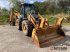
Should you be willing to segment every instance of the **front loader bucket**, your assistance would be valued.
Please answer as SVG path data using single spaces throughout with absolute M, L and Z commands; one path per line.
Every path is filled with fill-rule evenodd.
M 56 23 L 54 25 L 50 26 L 48 22 L 48 19 L 44 19 L 39 13 L 39 19 L 40 17 L 39 21 L 40 20 L 39 24 L 37 24 L 37 26 L 33 29 L 32 34 L 32 39 L 35 44 L 39 47 L 43 47 L 53 45 L 53 43 L 54 43 L 59 40 L 64 39 L 65 35 L 65 34 L 61 28 L 62 26 L 62 24 L 64 17 L 60 16 L 59 15 L 56 19 Z
M 42 29 L 40 28 L 36 30 L 37 29 L 33 29 L 32 35 L 32 39 L 35 44 L 39 47 L 49 46 L 53 44 L 55 42 L 64 38 L 65 36 L 65 35 L 62 29 L 57 27 L 58 26 L 52 26 L 54 27 L 50 27 L 47 29 Z

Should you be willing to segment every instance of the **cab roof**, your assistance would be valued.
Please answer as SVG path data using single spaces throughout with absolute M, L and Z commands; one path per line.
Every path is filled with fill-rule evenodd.
M 24 3 L 19 6 L 36 6 L 33 4 L 28 3 Z

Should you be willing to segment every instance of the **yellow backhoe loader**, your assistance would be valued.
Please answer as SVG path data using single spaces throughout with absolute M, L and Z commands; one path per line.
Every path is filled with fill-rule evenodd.
M 29 4 L 25 3 L 25 4 L 20 5 L 21 11 L 20 13 L 12 9 L 11 11 L 10 18 L 10 24 L 12 25 L 16 25 L 16 23 L 19 28 L 19 30 L 22 30 L 25 35 L 30 36 L 31 36 L 33 41 L 38 47 L 42 47 L 46 45 L 48 46 L 49 45 L 56 41 L 63 39 L 65 37 L 65 33 L 63 31 L 61 27 L 62 27 L 62 22 L 64 18 L 62 17 L 57 17 L 56 21 L 54 25 L 50 26 L 48 22 L 48 19 L 44 19 L 37 11 L 35 5 L 31 4 Z

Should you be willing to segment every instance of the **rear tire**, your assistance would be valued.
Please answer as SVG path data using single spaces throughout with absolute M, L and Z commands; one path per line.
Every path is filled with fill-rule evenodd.
M 12 26 L 15 26 L 15 22 L 14 23 L 13 21 Z
M 11 26 L 15 26 L 15 21 L 13 21 L 11 22 L 10 23 Z
M 33 26 L 30 21 L 26 20 L 25 19 L 22 23 L 22 30 L 24 34 L 30 37 L 31 37 L 33 28 Z
M 22 31 L 22 23 L 23 22 L 19 21 L 19 29 L 18 30 Z

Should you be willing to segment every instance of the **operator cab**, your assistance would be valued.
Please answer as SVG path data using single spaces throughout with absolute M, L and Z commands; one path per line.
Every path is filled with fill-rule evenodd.
M 21 15 L 23 15 L 25 19 L 26 17 L 27 19 L 27 14 L 33 14 L 31 15 L 38 14 L 37 10 L 36 12 L 36 8 L 35 5 L 26 3 L 23 4 L 21 4 Z

